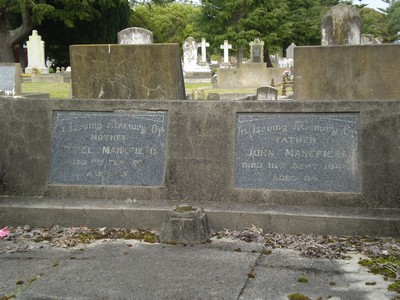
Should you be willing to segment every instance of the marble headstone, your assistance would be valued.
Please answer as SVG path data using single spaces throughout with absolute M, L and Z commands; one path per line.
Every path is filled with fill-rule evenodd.
M 0 63 L 0 95 L 4 94 L 5 95 L 16 96 L 21 95 L 21 68 L 19 63 Z
M 152 44 L 153 42 L 153 33 L 150 31 L 146 29 L 138 27 L 130 27 L 118 32 L 118 44 Z
M 322 46 L 339 45 L 357 45 L 361 44 L 361 18 L 356 8 L 350 6 L 345 4 L 339 4 L 330 8 L 323 18 L 321 24 L 321 31 L 322 37 L 321 44 Z
M 190 37 L 188 37 L 183 44 L 183 66 L 184 72 L 192 72 L 196 70 L 198 66 L 197 62 L 198 60 L 198 46 L 194 38 Z
M 289 47 L 286 50 L 286 58 L 290 58 L 293 59 L 294 57 L 294 47 L 295 47 L 297 46 L 293 43 L 291 43 Z
M 25 68 L 25 73 L 32 74 L 47 74 L 49 73 L 48 69 L 45 64 L 45 53 L 44 42 L 41 37 L 36 30 L 32 30 L 32 34 L 27 42 L 28 61 L 28 65 L 26 69 Z

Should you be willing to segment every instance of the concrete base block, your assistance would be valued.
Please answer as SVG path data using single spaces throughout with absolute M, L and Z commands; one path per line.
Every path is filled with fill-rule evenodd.
M 163 243 L 169 243 L 190 244 L 206 242 L 210 237 L 212 232 L 209 225 L 207 215 L 202 208 L 199 208 L 188 205 L 178 205 L 171 211 L 167 215 L 166 221 L 163 224 L 160 235 L 160 241 Z

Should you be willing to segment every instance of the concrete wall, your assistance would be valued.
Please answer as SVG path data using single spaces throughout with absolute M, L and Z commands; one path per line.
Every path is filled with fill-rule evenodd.
M 218 88 L 255 88 L 263 86 L 269 86 L 271 83 L 271 79 L 274 79 L 275 83 L 276 84 L 282 81 L 282 73 L 288 68 L 267 68 L 265 63 L 246 63 L 240 65 L 240 68 L 233 68 L 227 69 L 221 68 L 217 70 L 217 74 Z
M 258 203 L 276 205 L 295 205 L 309 207 L 357 207 L 400 208 L 400 153 L 398 147 L 400 143 L 400 101 L 340 101 L 336 102 L 318 101 L 277 101 L 170 101 L 146 100 L 40 100 L 0 98 L 0 190 L 4 195 L 29 196 L 39 196 L 59 198 L 112 199 L 124 199 L 198 201 L 228 202 L 235 203 Z M 359 113 L 359 172 L 360 192 L 319 192 L 245 188 L 236 188 L 234 183 L 235 171 L 235 146 L 237 113 L 262 112 L 275 113 Z M 166 148 L 165 177 L 163 186 L 137 186 L 74 185 L 48 184 L 49 176 L 52 142 L 53 111 L 88 111 L 107 112 L 129 110 L 166 111 L 168 115 L 168 131 Z
M 400 77 L 400 45 L 365 45 L 361 46 L 340 46 L 318 47 L 296 47 L 294 50 L 294 77 L 295 83 L 294 98 L 297 100 L 329 100 L 333 99 L 342 100 L 363 100 L 400 99 L 400 86 L 397 81 Z

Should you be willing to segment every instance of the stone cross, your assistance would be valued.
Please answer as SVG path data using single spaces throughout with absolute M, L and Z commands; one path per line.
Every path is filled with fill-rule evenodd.
M 198 47 L 201 47 L 201 63 L 206 63 L 206 47 L 209 47 L 210 46 L 209 43 L 207 43 L 205 38 L 202 38 L 201 44 L 198 45 Z
M 220 45 L 220 49 L 223 49 L 224 51 L 224 64 L 229 64 L 229 49 L 232 49 L 232 44 L 231 46 L 228 42 L 228 40 L 224 40 L 224 44 L 222 45 Z

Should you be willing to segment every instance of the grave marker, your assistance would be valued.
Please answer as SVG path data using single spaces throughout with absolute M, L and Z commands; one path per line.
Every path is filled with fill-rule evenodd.
M 47 74 L 49 73 L 48 69 L 45 64 L 45 56 L 44 41 L 42 41 L 41 37 L 36 30 L 32 30 L 32 34 L 27 42 L 28 61 L 28 65 L 26 69 L 25 68 L 25 73 L 32 74 Z
M 9 96 L 21 95 L 21 69 L 20 64 L 15 63 L 0 63 L 0 94 L 11 95 Z
M 51 167 L 49 183 L 54 184 L 95 185 L 112 185 L 163 186 L 167 129 L 167 112 L 161 111 L 138 111 L 126 113 L 122 112 L 89 112 L 55 111 L 53 118 L 53 131 L 51 153 Z
M 251 62 L 256 63 L 262 63 L 263 61 L 263 52 L 264 42 L 259 39 L 255 39 L 254 41 L 250 42 L 250 49 L 251 59 L 250 57 Z
M 201 59 L 200 63 L 204 65 L 205 64 L 207 64 L 206 53 L 206 47 L 209 47 L 210 45 L 211 44 L 207 43 L 205 38 L 202 38 L 202 41 L 200 45 L 197 46 L 201 48 Z
M 224 61 L 221 67 L 226 66 L 230 66 L 229 57 L 229 49 L 232 49 L 232 44 L 231 46 L 228 42 L 228 40 L 224 40 L 224 44 L 222 45 L 220 45 L 220 49 L 223 49 L 224 57 Z
M 152 44 L 153 42 L 153 33 L 150 31 L 146 29 L 138 27 L 131 27 L 125 29 L 118 32 L 118 44 Z
M 356 8 L 341 3 L 337 5 L 330 8 L 323 18 L 321 24 L 321 31 L 322 37 L 321 44 L 322 46 L 339 45 L 357 45 L 361 44 L 361 18 Z
M 249 188 L 282 190 L 340 192 L 359 192 L 358 142 L 359 130 L 359 115 L 355 113 L 297 113 L 293 114 L 277 113 L 238 113 L 237 118 L 237 128 L 235 170 L 235 185 L 239 188 Z

